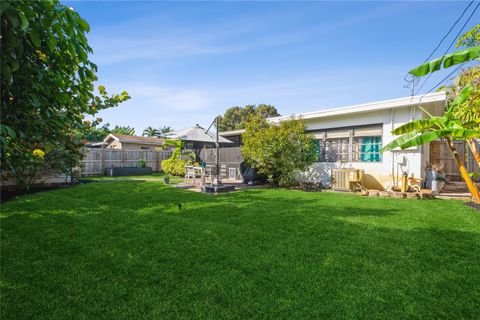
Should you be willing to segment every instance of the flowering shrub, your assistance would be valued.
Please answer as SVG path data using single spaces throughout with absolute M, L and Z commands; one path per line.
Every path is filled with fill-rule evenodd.
M 194 163 L 190 160 L 186 160 L 176 157 L 171 156 L 173 157 L 170 158 L 162 161 L 161 163 L 162 169 L 166 174 L 171 175 L 180 176 L 184 175 L 185 171 L 185 166 L 193 164 Z
M 35 149 L 35 151 L 34 149 L 32 153 L 35 157 L 40 158 L 44 158 L 45 154 L 45 152 L 43 150 L 39 149 Z

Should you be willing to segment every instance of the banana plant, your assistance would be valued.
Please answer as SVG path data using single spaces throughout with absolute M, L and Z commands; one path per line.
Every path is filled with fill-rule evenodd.
M 186 157 L 190 159 L 192 161 L 194 161 L 196 157 L 195 153 L 192 151 L 186 151 L 185 148 L 185 142 L 181 140 L 168 139 L 163 142 L 162 146 L 165 147 L 171 146 L 175 147 L 175 148 L 172 153 L 172 158 L 179 158 Z
M 471 61 L 475 60 L 479 60 L 480 54 L 480 46 L 470 48 L 456 51 L 433 60 L 427 62 L 409 71 L 409 73 L 415 76 L 420 77 L 439 70 L 443 67 L 444 68 L 448 68 L 452 66 Z
M 448 109 L 443 116 L 432 116 L 428 119 L 414 120 L 392 131 L 393 135 L 401 135 L 399 137 L 382 148 L 382 152 L 389 151 L 397 148 L 404 149 L 425 144 L 438 139 L 445 139 L 459 169 L 461 175 L 466 183 L 474 201 L 480 204 L 480 193 L 477 187 L 471 178 L 453 142 L 455 140 L 460 140 L 473 141 L 473 139 L 480 138 L 480 131 L 476 130 L 479 124 L 475 121 L 464 124 L 459 120 L 452 116 L 456 107 L 466 101 L 474 88 L 469 84 L 463 88 L 459 94 L 450 105 Z

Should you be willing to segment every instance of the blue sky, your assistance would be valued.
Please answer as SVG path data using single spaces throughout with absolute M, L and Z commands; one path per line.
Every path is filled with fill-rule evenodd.
M 99 67 L 99 84 L 105 85 L 109 93 L 127 90 L 133 99 L 116 108 L 102 111 L 99 116 L 112 125 L 129 125 L 135 127 L 139 135 L 146 126 L 158 127 L 166 125 L 179 129 L 197 124 L 208 126 L 215 116 L 232 106 L 263 103 L 275 105 L 282 115 L 401 97 L 409 95 L 409 90 L 404 88 L 404 76 L 408 70 L 424 61 L 466 6 L 467 2 L 359 2 L 236 2 L 232 1 L 216 2 L 94 1 L 64 2 L 73 8 L 90 23 L 91 29 L 88 38 L 94 52 L 91 58 Z M 428 90 L 449 72 L 441 72 L 429 80 L 422 91 Z M 443 54 L 452 39 L 450 36 L 435 56 Z M 478 11 L 465 30 L 479 22 Z

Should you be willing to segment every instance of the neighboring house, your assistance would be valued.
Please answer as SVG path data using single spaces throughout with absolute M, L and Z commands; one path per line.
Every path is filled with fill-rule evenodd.
M 220 132 L 219 133 L 220 136 L 225 138 L 233 142 L 234 143 L 227 146 L 229 147 L 240 147 L 242 143 L 242 134 L 246 131 L 243 129 L 239 129 L 241 130 L 236 130 Z
M 106 143 L 102 141 L 103 142 L 85 142 L 84 145 L 87 148 L 98 149 L 105 148 L 107 146 Z
M 135 150 L 149 150 L 154 151 L 162 146 L 164 139 L 155 137 L 132 136 L 128 135 L 118 134 L 109 134 L 104 140 L 105 147 L 112 149 Z
M 418 108 L 419 104 L 433 115 L 442 115 L 446 101 L 446 92 L 436 92 L 422 96 L 417 96 L 388 100 L 314 112 L 297 114 L 305 120 L 306 131 L 314 135 L 318 143 L 318 160 L 306 174 L 301 179 L 309 181 L 320 181 L 325 185 L 331 185 L 331 170 L 335 168 L 348 168 L 363 169 L 365 173 L 363 183 L 366 188 L 387 189 L 400 179 L 403 171 L 416 177 L 424 178 L 427 162 L 432 162 L 429 145 L 425 145 L 404 150 L 381 153 L 381 148 L 396 138 L 391 134 L 392 130 L 415 119 L 424 119 L 428 116 Z M 289 117 L 277 117 L 268 119 L 274 123 Z

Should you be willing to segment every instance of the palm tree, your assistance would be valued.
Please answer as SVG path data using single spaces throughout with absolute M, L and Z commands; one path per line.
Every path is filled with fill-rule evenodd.
M 160 128 L 159 131 L 160 136 L 165 136 L 165 134 L 174 131 L 172 130 L 174 129 L 169 126 L 164 126 Z
M 159 137 L 160 135 L 160 131 L 157 129 L 152 127 L 148 127 L 143 131 L 142 136 L 153 137 Z
M 135 135 L 135 129 L 129 126 L 114 126 L 116 127 L 111 130 L 111 133 L 114 133 L 128 135 Z

